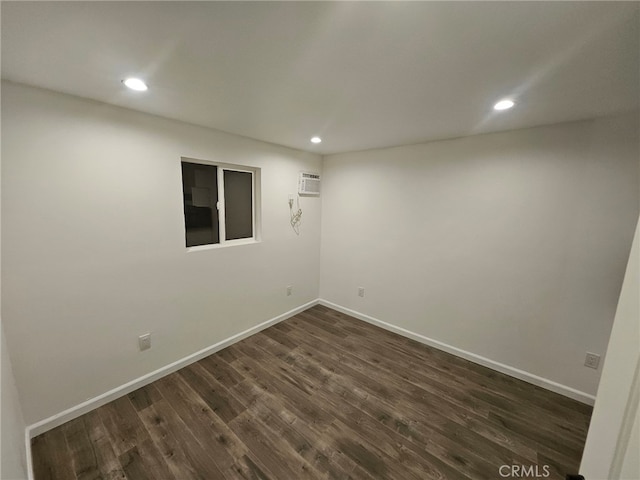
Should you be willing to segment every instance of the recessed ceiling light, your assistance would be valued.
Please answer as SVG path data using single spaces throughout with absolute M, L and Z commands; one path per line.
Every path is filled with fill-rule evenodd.
M 133 90 L 140 91 L 146 91 L 148 88 L 146 84 L 140 79 L 136 78 L 128 78 L 124 80 L 123 81 L 124 85 Z
M 315 144 L 321 143 L 321 141 L 322 141 L 320 137 L 315 136 L 313 137 L 312 137 L 310 141 Z
M 500 101 L 499 101 L 495 104 L 493 108 L 500 111 L 502 110 L 506 110 L 512 108 L 515 104 L 514 100 L 508 99 L 504 99 Z

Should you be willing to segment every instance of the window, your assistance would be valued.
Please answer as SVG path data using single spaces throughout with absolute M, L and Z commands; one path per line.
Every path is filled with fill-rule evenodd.
M 216 244 L 233 244 L 256 238 L 255 204 L 256 176 L 257 170 L 229 165 L 191 162 L 182 160 L 183 197 L 185 225 L 185 238 L 187 247 Z

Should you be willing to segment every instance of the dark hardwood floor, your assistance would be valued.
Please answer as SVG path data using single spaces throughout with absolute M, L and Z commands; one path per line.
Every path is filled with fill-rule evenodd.
M 591 407 L 431 348 L 319 305 L 40 436 L 32 439 L 35 479 L 90 479 L 169 480 L 350 478 L 373 479 L 501 479 L 500 466 L 530 465 L 541 478 L 564 479 L 566 473 L 577 473 L 591 414 Z

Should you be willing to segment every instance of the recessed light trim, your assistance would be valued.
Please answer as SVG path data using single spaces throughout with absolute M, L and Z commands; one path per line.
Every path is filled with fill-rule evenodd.
M 494 104 L 494 110 L 500 111 L 507 110 L 511 108 L 515 105 L 514 101 L 510 99 L 503 99 Z
M 320 137 L 316 136 L 315 136 L 311 138 L 310 141 L 315 144 L 318 144 L 322 142 L 322 139 Z
M 124 85 L 133 90 L 138 91 L 144 91 L 148 90 L 148 88 L 144 81 L 138 78 L 134 78 L 132 77 L 126 79 L 122 81 Z

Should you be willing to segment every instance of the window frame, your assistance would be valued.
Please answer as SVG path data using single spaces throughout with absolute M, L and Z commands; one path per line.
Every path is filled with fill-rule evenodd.
M 259 192 L 258 183 L 260 176 L 260 168 L 256 167 L 189 158 L 190 157 L 180 157 L 180 163 L 190 163 L 216 167 L 217 195 L 218 196 L 216 204 L 218 215 L 218 232 L 219 242 L 185 247 L 188 252 L 242 245 L 252 244 L 260 242 L 258 215 L 259 209 Z M 251 204 L 252 226 L 252 236 L 245 238 L 226 240 L 226 217 L 224 179 L 224 171 L 232 171 L 251 174 Z M 186 244 L 186 218 L 183 218 L 184 222 L 184 238 Z M 181 183 L 183 189 L 184 181 L 181 175 Z M 184 196 L 182 201 L 184 209 Z

